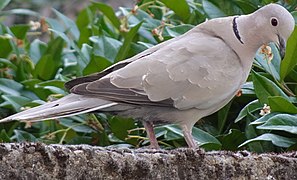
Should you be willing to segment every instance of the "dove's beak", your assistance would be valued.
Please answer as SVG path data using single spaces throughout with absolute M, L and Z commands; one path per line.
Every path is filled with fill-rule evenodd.
M 278 47 L 280 53 L 281 59 L 284 59 L 286 50 L 286 40 L 285 42 L 284 38 L 282 38 L 279 34 L 278 37 L 278 45 L 277 43 Z

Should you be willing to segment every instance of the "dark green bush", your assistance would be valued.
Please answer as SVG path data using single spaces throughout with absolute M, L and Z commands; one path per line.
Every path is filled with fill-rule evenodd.
M 93 2 L 78 13 L 76 22 L 54 9 L 55 18 L 42 17 L 39 13 L 26 9 L 2 10 L 11 0 L 0 1 L 0 21 L 11 15 L 20 15 L 39 19 L 39 22 L 33 22 L 26 24 L 18 24 L 8 27 L 0 23 L 0 116 L 3 117 L 66 95 L 67 93 L 63 86 L 64 82 L 73 78 L 97 72 L 119 61 L 132 56 L 154 45 L 184 33 L 196 25 L 208 19 L 230 15 L 251 13 L 261 6 L 275 1 L 268 0 L 262 1 L 225 0 L 221 1 L 209 0 L 143 0 L 131 8 L 120 8 L 116 14 L 111 7 L 103 3 Z M 199 121 L 193 131 L 193 135 L 202 148 L 209 150 L 231 150 L 246 149 L 257 152 L 290 150 L 296 149 L 297 141 L 297 109 L 296 105 L 297 79 L 297 31 L 295 30 L 288 43 L 285 59 L 281 61 L 277 48 L 274 44 L 270 44 L 274 58 L 270 61 L 259 51 L 255 57 L 254 66 L 247 83 L 243 86 L 241 96 L 234 98 L 231 102 L 218 112 Z M 141 124 L 131 119 L 123 119 L 102 114 L 90 114 L 56 120 L 30 123 L 13 122 L 0 124 L 0 141 L 5 142 L 38 141 L 47 143 L 88 144 L 105 146 L 109 145 L 137 147 L 149 144 Z M 166 125 L 155 128 L 156 134 L 161 145 L 165 148 L 185 146 L 181 131 L 176 125 Z M 280 3 L 296 16 L 296 3 L 288 1 Z M 265 104 L 269 105 L 272 112 L 264 116 L 259 115 Z M 266 107 L 266 112 L 271 111 Z

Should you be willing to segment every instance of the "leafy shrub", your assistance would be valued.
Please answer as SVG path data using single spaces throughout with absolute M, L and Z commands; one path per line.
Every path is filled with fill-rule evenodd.
M 154 45 L 184 33 L 196 25 L 208 19 L 230 15 L 251 13 L 259 7 L 275 1 L 258 1 L 226 0 L 222 1 L 208 0 L 144 0 L 139 2 L 133 8 L 120 8 L 117 13 L 108 5 L 97 2 L 92 2 L 77 15 L 76 22 L 54 9 L 55 18 L 42 17 L 39 13 L 26 9 L 2 10 L 11 0 L 0 1 L 0 16 L 23 15 L 39 19 L 39 22 L 31 22 L 27 24 L 17 24 L 10 27 L 0 24 L 0 107 L 1 117 L 32 107 L 63 96 L 67 94 L 63 86 L 64 82 L 73 78 L 100 71 L 119 61 L 132 56 Z M 209 150 L 231 150 L 246 149 L 257 152 L 290 150 L 296 149 L 297 141 L 297 101 L 295 97 L 297 90 L 297 70 L 296 66 L 297 60 L 297 31 L 295 30 L 288 43 L 285 60 L 281 61 L 277 48 L 274 44 L 269 44 L 274 57 L 270 62 L 266 56 L 259 51 L 255 57 L 254 66 L 247 83 L 242 88 L 241 96 L 234 98 L 231 102 L 218 112 L 199 121 L 193 131 L 193 135 L 202 148 Z M 49 121 L 29 123 L 12 122 L 0 124 L 0 138 L 2 142 L 40 141 L 45 143 L 88 144 L 105 146 L 109 145 L 135 147 L 149 144 L 141 124 L 131 119 L 124 119 L 103 114 L 89 114 Z M 156 134 L 161 144 L 166 148 L 185 146 L 181 131 L 176 125 L 163 125 L 155 128 Z M 296 17 L 295 7 L 296 3 L 283 4 Z M 264 116 L 259 114 L 261 110 L 265 113 L 272 112 Z

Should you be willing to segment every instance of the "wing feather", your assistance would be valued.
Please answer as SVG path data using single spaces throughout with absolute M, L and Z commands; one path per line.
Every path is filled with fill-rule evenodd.
M 112 84 L 111 84 L 110 80 L 105 78 L 100 80 L 96 81 L 96 83 L 93 83 L 91 87 L 87 86 L 90 84 L 89 82 L 78 85 L 72 88 L 70 92 L 81 95 L 86 95 L 100 98 L 105 100 L 117 102 L 121 102 L 138 105 L 143 105 L 162 106 L 166 107 L 171 106 L 172 108 L 173 102 L 171 99 L 155 102 L 151 101 L 146 95 L 140 94 L 143 93 L 136 89 L 130 88 L 119 88 Z
M 236 77 L 242 74 L 242 67 L 238 56 L 223 39 L 210 32 L 195 30 L 180 37 L 179 40 L 169 41 L 162 45 L 162 44 L 155 49 L 149 50 L 148 52 L 126 61 L 125 66 L 110 72 L 104 76 L 89 82 L 79 84 L 72 87 L 71 93 L 93 95 L 106 100 L 118 102 L 122 102 L 140 105 L 167 106 L 173 106 L 179 109 L 197 108 L 202 109 L 208 108 L 215 105 L 223 100 L 231 99 L 240 87 L 243 77 Z
M 243 72 L 239 57 L 221 38 L 212 34 L 206 34 L 203 32 L 193 32 L 174 42 L 173 42 L 162 49 L 150 55 L 145 57 L 139 61 L 132 62 L 124 68 L 114 72 L 109 76 L 111 83 L 120 88 L 136 88 L 145 92 L 148 97 L 151 101 L 160 101 L 168 99 L 173 99 L 175 108 L 182 109 L 186 109 L 195 107 L 202 109 L 208 108 L 225 99 L 232 98 L 240 87 L 243 78 L 238 76 Z M 92 86 L 93 82 L 88 86 Z

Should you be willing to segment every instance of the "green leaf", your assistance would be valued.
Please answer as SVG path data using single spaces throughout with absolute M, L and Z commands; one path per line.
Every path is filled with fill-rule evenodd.
M 184 25 L 180 25 L 172 27 L 167 27 L 166 25 L 165 30 L 166 30 L 163 34 L 163 36 L 167 36 L 165 35 L 168 34 L 168 36 L 173 37 L 177 37 L 185 33 L 194 27 L 194 26 L 187 24 L 182 24 Z
M 229 150 L 234 151 L 238 150 L 238 146 L 243 143 L 246 139 L 244 133 L 236 129 L 230 129 L 228 133 L 228 134 L 222 136 L 221 141 L 222 145 L 222 149 L 225 150 Z
M 254 86 L 255 92 L 260 102 L 264 104 L 264 103 L 268 104 L 268 97 L 271 96 L 281 96 L 287 98 L 285 99 L 289 99 L 287 95 L 272 81 L 265 77 L 259 74 L 254 71 L 252 71 L 252 74 Z
M 244 13 L 245 14 L 249 14 L 257 10 L 258 9 L 257 5 L 256 5 L 251 2 L 244 0 L 237 0 L 233 2 L 236 3 Z
M 11 138 L 14 139 L 18 142 L 37 142 L 37 138 L 33 135 L 27 132 L 20 130 L 14 130 L 14 134 L 16 134 Z
M 31 74 L 34 68 L 34 65 L 30 58 L 27 56 L 21 56 L 18 60 L 17 64 L 16 64 L 18 67 L 16 71 L 15 80 L 17 81 L 21 81 L 31 78 L 32 76 Z
M 81 31 L 83 29 L 88 27 L 91 23 L 94 15 L 92 10 L 91 9 L 93 8 L 87 7 L 85 9 L 81 10 L 77 16 L 76 20 L 76 24 L 79 30 Z M 82 35 L 81 33 L 80 35 Z
M 297 116 L 295 115 L 283 114 L 279 114 L 277 115 L 272 117 L 267 121 L 263 124 L 259 126 L 257 126 L 257 129 L 270 130 L 274 130 L 285 131 L 293 134 L 297 134 Z
M 297 72 L 294 68 L 288 75 L 287 77 L 291 79 L 293 80 L 291 81 L 297 82 Z M 296 94 L 296 93 L 295 92 L 295 94 Z
M 240 121 L 245 118 L 248 114 L 248 113 L 252 113 L 256 111 L 259 111 L 261 108 L 262 110 L 263 104 L 260 103 L 259 100 L 255 100 L 253 101 L 252 101 L 249 103 L 243 108 L 242 109 L 239 114 L 235 120 L 235 124 L 236 123 Z
M 292 11 L 291 14 L 293 17 L 295 21 L 295 25 L 297 22 L 297 11 Z
M 294 32 L 293 32 L 288 40 L 287 44 L 286 53 L 284 60 L 281 62 L 281 66 L 280 75 L 282 82 L 289 73 L 295 66 L 297 63 L 297 28 L 295 28 Z
M 221 134 L 223 132 L 224 128 L 226 125 L 226 123 L 228 116 L 232 103 L 232 101 L 230 102 L 221 109 L 218 112 L 218 124 L 219 134 Z
M 247 117 L 245 123 L 246 121 L 245 133 L 246 139 L 251 139 L 257 137 L 258 135 L 256 131 L 256 128 L 253 126 L 249 124 L 251 123 L 249 122 L 254 121 L 255 118 L 250 114 Z M 248 144 L 248 147 L 249 151 L 261 152 L 265 152 L 264 151 L 263 145 L 259 142 L 256 142 L 254 143 Z M 240 149 L 240 146 L 239 147 Z
M 212 150 L 219 150 L 221 147 L 221 143 L 215 137 L 208 133 L 198 128 L 194 127 L 193 127 L 192 131 L 192 135 L 195 140 L 197 141 L 199 146 L 205 148 L 203 149 Z
M 181 130 L 178 126 L 174 125 L 173 126 L 175 127 L 170 127 L 173 125 L 164 125 L 162 126 L 158 126 L 155 128 L 154 129 L 156 136 L 156 137 L 160 137 L 164 135 L 165 140 L 168 141 L 176 140 L 184 138 L 183 137 L 183 135 Z
M 221 1 L 213 0 L 206 0 L 214 4 L 215 5 L 223 12 L 227 15 L 229 16 L 234 15 L 242 14 L 243 12 L 243 10 L 239 8 L 235 2 L 236 1 L 238 0 L 230 0 L 232 1 L 228 0 Z
M 21 57 L 20 58 L 21 51 L 20 53 L 21 49 L 22 48 L 18 48 L 17 43 L 13 38 L 9 38 L 10 43 L 9 41 L 11 48 L 12 46 L 12 49 L 16 56 L 16 59 L 20 59 Z M 5 30 L 9 36 L 15 37 L 15 36 L 10 29 L 11 28 L 6 27 Z
M 267 120 L 276 115 L 280 113 L 272 112 L 270 113 L 265 115 L 250 123 L 250 125 L 257 125 L 265 123 Z
M 50 93 L 57 94 L 61 94 L 65 95 L 69 94 L 67 93 L 62 89 L 54 86 L 44 86 L 44 88 L 43 86 L 44 90 L 49 90 L 52 92 Z
M 40 17 L 42 16 L 38 13 L 34 11 L 27 9 L 11 9 L 13 10 L 4 11 L 0 11 L 0 16 L 18 15 L 24 15 L 31 16 Z
M 271 111 L 274 112 L 281 112 L 286 113 L 297 114 L 297 110 L 296 106 L 295 106 L 289 101 L 286 98 L 278 96 L 274 96 L 272 97 L 268 97 L 268 103 L 271 108 Z
M 0 3 L 0 11 L 6 7 L 10 2 L 12 0 L 1 0 Z
M 10 43 L 10 36 L 9 38 L 7 34 L 5 35 L 1 35 L 0 38 L 1 49 L 0 53 L 0 57 L 5 58 L 7 58 L 10 53 L 11 53 L 12 49 L 12 47 Z
M 79 61 L 77 62 L 78 64 L 79 69 L 83 69 L 84 70 L 88 64 L 89 64 L 91 60 L 95 55 L 93 53 L 93 47 L 91 47 L 91 46 L 87 44 L 83 44 L 81 50 L 82 55 L 84 56 L 86 61 Z
M 93 31 L 92 30 L 92 26 L 94 27 L 93 23 L 95 17 L 94 16 L 94 11 L 90 10 L 93 8 L 88 7 L 79 12 L 79 13 L 76 19 L 76 23 L 78 28 L 80 32 L 80 36 L 78 42 L 79 47 L 81 47 L 84 43 L 88 43 L 89 41 L 89 37 L 92 36 Z
M 58 16 L 60 20 L 62 20 L 64 24 L 66 27 L 66 32 L 69 31 L 76 41 L 77 39 L 78 41 L 80 34 L 80 33 L 76 25 L 73 20 L 72 20 L 64 15 L 58 11 L 54 9 L 53 10 L 57 16 Z
M 1 92 L 5 94 L 17 96 L 19 96 L 21 91 L 23 88 L 23 86 L 19 83 L 13 80 L 2 78 L 0 78 L 0 92 Z
M 73 118 L 63 118 L 58 122 L 62 125 L 66 127 L 70 128 L 76 132 L 87 133 L 97 132 L 95 130 L 88 126 L 84 124 L 75 122 L 71 119 Z
M 44 80 L 49 80 L 54 78 L 58 70 L 61 65 L 61 56 L 64 44 L 64 40 L 61 38 L 59 37 L 49 42 L 47 49 L 43 56 L 41 58 L 36 65 L 34 73 L 34 77 L 37 78 Z
M 122 44 L 122 42 L 112 38 L 104 36 L 94 36 L 89 39 L 94 43 L 93 49 L 94 53 L 94 55 L 104 57 L 110 61 L 110 62 L 114 62 L 115 59 L 117 55 Z
M 151 32 L 152 29 L 156 28 L 161 25 L 161 21 L 159 20 L 153 19 L 149 14 L 144 11 L 140 10 L 142 9 L 137 10 L 137 14 L 135 14 L 131 16 L 131 10 L 127 8 L 120 8 L 120 9 L 124 15 L 129 17 L 128 20 L 129 24 L 138 24 L 143 21 L 144 21 L 143 25 L 140 27 L 139 32 L 138 34 L 142 37 L 148 40 L 148 43 L 155 44 L 157 44 L 157 42 Z M 147 42 L 146 40 L 145 42 Z
M 113 8 L 104 3 L 96 2 L 92 2 L 92 6 L 93 5 L 101 11 L 112 23 L 117 29 L 120 29 L 120 26 L 121 24 L 114 11 Z
M 64 32 L 63 30 L 59 30 L 59 27 L 58 29 L 56 25 L 55 28 L 56 29 L 52 29 L 50 28 L 47 30 L 51 31 L 59 37 L 63 39 L 67 44 L 68 47 L 72 47 L 71 46 L 73 47 L 74 41 L 69 38 Z
M 72 47 L 78 55 L 77 58 L 79 58 L 80 62 L 81 60 L 83 64 L 87 64 L 88 62 L 88 61 L 82 52 L 74 41 L 69 39 L 65 34 L 59 31 L 52 29 L 48 29 L 53 32 L 60 37 L 66 42 L 70 49 Z M 77 72 L 77 74 L 80 74 L 80 72 Z
M 38 61 L 45 52 L 47 47 L 46 44 L 38 39 L 35 39 L 30 45 L 30 49 L 29 51 L 31 60 L 35 63 L 33 64 L 37 64 Z
M 29 79 L 31 80 L 26 80 L 21 83 L 26 87 L 26 90 L 33 92 L 41 99 L 43 100 L 47 100 L 45 99 L 50 95 L 50 91 L 44 89 L 40 86 L 38 86 L 38 83 L 42 82 L 41 80 L 37 79 Z
M 92 58 L 88 65 L 83 69 L 83 75 L 88 75 L 94 73 L 99 72 L 103 70 L 112 64 L 109 60 L 103 57 L 99 56 L 92 55 Z
M 43 81 L 39 83 L 36 84 L 35 87 L 45 87 L 52 86 L 62 89 L 64 88 L 64 83 L 66 82 L 59 80 L 51 80 L 47 81 Z
M 271 47 L 273 55 L 274 55 L 272 60 L 270 61 L 267 59 L 263 53 L 260 53 L 260 48 L 258 51 L 255 57 L 256 62 L 267 72 L 273 76 L 273 77 L 279 81 L 280 79 L 280 74 L 279 76 L 280 70 L 281 58 L 278 51 L 277 47 L 272 43 L 270 43 L 269 46 Z
M 282 136 L 269 133 L 265 133 L 267 134 L 263 134 L 257 137 L 246 141 L 239 146 L 240 147 L 242 147 L 248 144 L 253 142 L 266 141 L 270 141 L 275 145 L 281 147 L 287 148 L 297 143 L 296 139 L 291 138 L 287 138 Z
M 215 137 L 204 131 L 198 128 L 194 127 L 193 127 L 192 131 L 192 135 L 194 139 L 198 144 L 201 147 L 208 149 L 220 149 L 221 145 L 221 144 Z M 162 127 L 164 127 L 170 131 L 177 135 L 176 138 L 181 137 L 183 137 L 183 133 L 180 127 L 176 125 L 166 125 Z
M 188 4 L 186 0 L 159 0 L 162 2 L 169 8 L 174 11 L 177 15 L 185 21 L 187 20 L 190 15 L 190 9 Z
M 14 25 L 11 27 L 10 28 L 12 32 L 15 36 L 16 38 L 21 39 L 25 39 L 28 31 L 30 28 L 30 26 L 28 25 Z
M 122 45 L 117 54 L 116 59 L 115 57 L 116 62 L 122 60 L 126 58 L 131 46 L 131 43 L 133 39 L 137 33 L 142 24 L 142 22 L 140 22 L 140 23 L 130 29 L 130 31 L 126 34 L 125 39 Z
M 136 144 L 137 143 L 136 141 L 138 140 L 134 139 L 129 139 L 127 140 L 129 134 L 128 131 L 132 129 L 135 129 L 136 127 L 133 119 L 128 119 L 117 117 L 113 117 L 108 121 L 112 132 L 117 138 L 121 140 L 126 141 L 132 144 Z
M 2 129 L 0 135 L 0 142 L 3 143 L 7 143 L 11 142 L 9 137 L 8 134 L 7 134 L 5 129 Z
M 202 3 L 203 8 L 205 12 L 210 19 L 221 17 L 225 17 L 227 15 L 222 11 L 215 5 L 209 1 L 207 0 L 203 0 Z
M 22 107 L 28 103 L 30 103 L 32 100 L 28 98 L 20 96 L 7 95 L 3 95 L 1 96 L 4 101 L 5 99 L 5 102 L 1 104 L 0 105 L 1 106 L 5 106 L 9 105 L 13 107 L 15 111 L 19 112 L 21 107 Z
M 15 70 L 17 69 L 17 66 L 15 65 L 10 61 L 6 59 L 0 58 L 0 67 L 3 68 L 7 67 L 11 68 Z
M 59 22 L 58 20 L 51 18 L 47 17 L 49 18 L 46 18 L 46 21 L 50 28 L 48 29 L 50 30 L 57 31 L 54 33 L 58 34 L 57 32 L 61 33 L 65 36 L 68 37 L 66 36 L 64 31 L 65 31 L 64 25 Z

